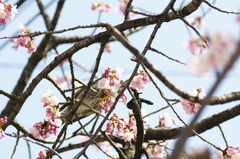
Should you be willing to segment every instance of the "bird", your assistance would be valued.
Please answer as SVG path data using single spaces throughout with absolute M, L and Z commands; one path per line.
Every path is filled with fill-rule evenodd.
M 75 114 L 73 116 L 71 120 L 73 122 L 91 115 L 92 114 L 96 113 L 96 111 L 100 111 L 101 107 L 99 106 L 98 105 L 99 102 L 102 94 L 100 90 L 99 88 L 98 90 L 97 84 L 93 84 L 87 92 L 87 87 L 86 85 L 81 86 L 80 89 L 76 92 L 75 97 L 76 101 L 78 101 L 87 93 L 87 94 L 80 105 L 79 105 L 77 110 Z M 61 112 L 60 119 L 63 119 L 61 120 L 66 121 L 69 115 L 74 108 L 72 105 L 63 105 L 60 110 Z M 77 103 L 79 102 L 75 102 Z

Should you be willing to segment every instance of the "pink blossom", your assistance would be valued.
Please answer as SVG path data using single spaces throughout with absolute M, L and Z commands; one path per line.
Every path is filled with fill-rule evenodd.
M 227 155 L 232 156 L 237 153 L 239 152 L 236 148 L 232 147 L 229 147 L 226 151 Z
M 60 119 L 54 119 L 54 122 L 57 127 L 60 127 L 62 124 L 62 120 Z
M 6 123 L 7 123 L 8 118 L 6 116 L 2 118 L 0 118 L 0 126 L 1 126 Z
M 113 47 L 112 43 L 106 43 L 105 47 L 104 48 L 104 52 L 111 53 L 113 51 Z M 99 44 L 96 48 L 99 50 L 100 48 Z
M 223 158 L 236 159 L 240 159 L 240 148 L 238 147 L 234 147 L 230 146 L 225 149 L 225 153 L 223 157 Z
M 107 124 L 106 133 L 108 133 L 112 135 L 114 131 L 114 126 L 115 128 L 114 123 L 111 119 Z
M 56 119 L 60 118 L 60 114 L 59 107 L 48 107 L 46 110 L 46 117 L 53 119 L 53 120 Z
M 43 121 L 45 122 L 39 122 L 35 124 L 32 128 L 31 127 L 29 131 L 33 136 L 33 137 L 37 138 L 44 137 L 42 138 L 47 138 L 52 134 L 56 135 L 59 129 L 58 128 L 62 125 L 62 121 L 59 119 L 53 119 L 47 118 L 47 119 Z
M 106 132 L 123 138 L 125 142 L 133 140 L 136 140 L 136 132 L 137 134 L 136 127 L 136 122 L 134 117 L 132 113 L 129 117 L 129 119 L 122 118 L 118 118 L 118 117 L 115 113 L 110 119 L 108 123 L 107 124 Z
M 199 55 L 204 54 L 205 50 L 207 47 L 205 43 L 204 43 L 202 39 L 192 38 L 191 38 L 188 43 L 187 46 L 188 50 L 194 55 Z
M 192 60 L 187 63 L 187 67 L 188 67 L 194 72 L 199 75 L 209 75 L 212 70 L 212 69 L 216 69 L 220 70 L 224 68 L 226 64 L 227 64 L 234 53 L 236 49 L 237 45 L 236 41 L 232 36 L 227 34 L 216 33 L 209 37 L 209 47 L 206 53 L 202 55 L 198 58 Z
M 113 47 L 111 43 L 107 43 L 105 46 L 104 51 L 110 53 L 113 51 Z
M 99 8 L 99 11 L 102 12 L 109 12 L 111 8 L 111 5 L 107 4 L 104 4 L 102 3 Z
M 5 2 L 3 3 L 1 0 L 0 3 L 0 24 L 4 23 L 8 23 L 7 22 L 14 19 L 15 15 L 18 11 L 16 8 L 18 6 L 14 5 L 14 6 Z
M 232 159 L 240 159 L 240 153 L 235 153 L 232 157 Z
M 111 8 L 111 5 L 102 3 L 97 1 L 98 0 L 94 0 L 96 1 L 93 1 L 91 8 L 93 10 L 97 9 L 98 7 L 99 9 L 99 11 L 102 12 L 109 12 Z
M 70 84 L 72 79 L 70 76 L 64 76 L 62 77 L 55 77 L 54 80 L 58 85 L 59 87 L 63 89 L 66 88 L 67 88 L 69 82 Z
M 190 115 L 190 114 L 194 114 L 198 111 L 201 106 L 199 103 L 192 102 L 185 99 L 183 99 L 181 98 L 180 100 L 184 110 L 185 110 L 186 113 Z M 195 96 L 199 96 L 197 97 L 202 98 L 206 96 L 205 91 L 200 88 L 195 90 L 191 93 L 191 95 Z
M 151 81 L 149 77 L 144 71 L 140 70 L 138 70 L 135 76 L 131 82 L 131 87 L 136 88 L 134 89 L 140 90 L 145 88 L 147 83 Z
M 57 97 L 53 95 L 51 90 L 47 90 L 42 97 L 41 100 L 44 104 L 44 106 L 51 105 L 58 105 L 58 101 Z
M 115 101 L 115 98 L 111 97 L 109 98 L 108 99 L 108 100 L 100 104 L 100 106 L 103 108 L 100 110 L 105 110 L 103 111 L 108 112 L 112 106 Z
M 34 37 L 26 36 L 18 38 L 12 41 L 14 42 L 18 45 L 15 47 L 20 46 L 24 47 L 28 49 L 27 52 L 30 53 L 35 52 L 37 48 L 36 48 L 35 44 L 35 40 Z M 19 26 L 20 31 L 19 35 L 24 35 L 30 33 L 30 29 L 29 29 L 26 27 L 22 25 Z
M 174 124 L 176 124 L 176 121 L 169 116 L 170 115 L 166 113 L 165 112 L 163 116 L 160 116 L 159 121 L 160 124 L 158 125 L 161 127 L 165 127 L 165 128 L 169 127 Z
M 118 120 L 117 127 L 118 132 L 122 133 L 124 131 L 125 125 L 124 118 L 121 118 Z
M 162 141 L 154 142 L 156 141 L 151 141 L 148 143 L 144 143 L 143 145 L 144 147 L 147 151 L 149 155 L 153 158 L 157 158 L 161 159 L 165 158 L 166 151 L 165 146 L 166 148 L 167 143 Z
M 48 156 L 47 155 L 45 150 L 43 150 L 39 152 L 38 157 L 39 155 L 38 159 L 44 159 Z
M 129 120 L 129 126 L 131 130 L 135 130 L 136 128 L 136 120 L 133 114 L 131 114 Z
M 26 43 L 29 43 L 27 42 L 31 40 L 30 37 L 21 37 L 19 38 L 18 38 L 15 40 L 16 44 L 20 46 L 25 47 Z M 23 33 L 18 34 L 21 35 L 23 35 Z
M 146 87 L 146 83 L 144 82 L 140 76 L 135 76 L 132 81 L 131 83 L 131 87 L 135 88 L 139 90 L 144 89 Z
M 120 99 L 121 102 L 126 103 L 127 103 L 127 96 L 123 93 Z
M 103 79 L 101 81 L 100 79 L 100 84 L 98 84 L 102 87 L 105 86 L 103 87 L 107 87 L 108 84 L 110 88 L 111 87 L 116 86 L 116 81 L 119 80 L 122 75 L 123 71 L 123 69 L 121 68 L 111 69 L 113 68 L 109 67 L 107 68 L 103 71 L 102 76 Z M 106 80 L 103 80 L 104 78 Z M 101 86 L 102 85 L 104 86 Z
M 30 42 L 29 40 L 25 46 L 28 50 L 26 51 L 29 53 L 35 52 L 37 48 L 36 47 L 34 43 L 34 40 L 31 40 Z
M 36 138 L 40 138 L 41 133 L 40 135 L 40 133 L 42 125 L 42 123 L 40 122 L 38 123 L 37 123 L 32 127 L 29 129 L 30 134 L 32 134 L 32 136 Z
M 6 134 L 5 133 L 0 126 L 0 138 L 1 140 L 4 136 L 5 137 Z
M 125 14 L 127 5 L 129 0 L 120 0 L 120 5 L 118 10 L 120 10 L 118 11 L 122 13 Z
M 128 142 L 132 140 L 134 138 L 134 134 L 131 132 L 128 131 L 124 133 L 124 142 Z
M 105 89 L 109 88 L 109 84 L 110 82 L 107 78 L 103 78 L 99 80 L 98 83 L 98 88 L 101 89 Z
M 6 116 L 1 118 L 0 119 L 0 139 L 4 137 L 5 135 L 5 133 L 3 129 L 2 130 L 2 125 L 6 124 L 8 119 Z
M 197 25 L 198 28 L 202 28 L 205 24 L 203 21 L 201 16 L 196 16 L 198 17 L 195 17 L 191 19 L 186 20 L 191 24 L 189 25 Z

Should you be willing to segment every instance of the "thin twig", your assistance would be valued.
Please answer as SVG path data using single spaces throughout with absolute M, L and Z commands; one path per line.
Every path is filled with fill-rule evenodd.
M 235 14 L 239 15 L 240 13 L 240 12 L 238 12 L 226 11 L 214 6 L 209 2 L 205 0 L 203 2 L 205 3 L 212 8 L 220 12 L 230 14 Z
M 11 156 L 11 159 L 13 159 L 15 153 L 17 149 L 17 145 L 18 147 L 20 136 L 19 138 L 20 134 L 20 131 L 18 129 L 17 134 L 17 135 L 16 139 L 17 137 L 16 142 Z
M 218 127 L 220 131 L 226 146 L 227 147 L 228 147 L 228 143 L 224 133 L 220 125 L 218 125 Z
M 7 136 L 12 137 L 18 138 L 18 137 L 22 139 L 32 143 L 38 145 L 47 149 L 51 152 L 55 153 L 58 157 L 58 158 L 63 159 L 60 155 L 61 154 L 57 154 L 59 153 L 49 147 L 41 143 L 33 141 L 24 137 L 22 137 L 20 136 L 7 133 L 6 134 Z
M 17 38 L 24 37 L 28 36 L 33 37 L 39 36 L 45 34 L 43 35 L 47 35 L 51 34 L 50 35 L 63 33 L 65 32 L 72 31 L 78 29 L 93 28 L 99 27 L 103 27 L 106 25 L 102 24 L 94 24 L 90 25 L 86 25 L 82 26 L 81 25 L 69 28 L 68 29 L 64 29 L 56 31 L 38 31 L 26 34 L 14 36 L 8 36 L 0 37 L 0 39 L 13 39 Z
M 170 60 L 174 61 L 181 64 L 185 65 L 186 64 L 178 60 L 168 56 L 162 52 L 157 50 L 157 49 L 150 47 L 149 50 L 151 50 L 162 55 L 163 56 L 169 59 Z

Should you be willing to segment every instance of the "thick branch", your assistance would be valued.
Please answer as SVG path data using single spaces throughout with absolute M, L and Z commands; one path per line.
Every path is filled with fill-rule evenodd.
M 215 114 L 207 118 L 202 120 L 194 125 L 194 130 L 198 133 L 202 133 L 222 123 L 239 115 L 240 113 L 240 104 L 230 109 L 228 109 L 217 114 Z M 153 129 L 151 128 L 146 130 L 145 139 L 146 140 L 161 140 L 174 139 L 178 138 L 181 133 L 186 127 L 179 127 L 175 128 L 159 128 Z M 191 136 L 195 135 L 192 132 Z

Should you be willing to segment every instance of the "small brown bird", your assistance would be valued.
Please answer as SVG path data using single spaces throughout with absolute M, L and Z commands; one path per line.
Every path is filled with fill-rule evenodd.
M 99 106 L 97 106 L 101 96 L 101 91 L 97 88 L 97 84 L 93 84 L 95 85 L 92 85 L 88 92 L 88 93 L 87 92 L 87 88 L 86 86 L 82 86 L 76 93 L 75 98 L 79 101 L 86 93 L 88 94 L 86 95 L 83 101 L 80 106 L 79 105 L 75 115 L 73 116 L 71 121 L 75 121 L 83 118 L 95 113 L 95 112 L 100 110 L 102 108 Z M 66 120 L 66 119 L 72 110 L 73 108 L 73 106 L 67 106 L 61 110 L 61 117 L 60 117 L 63 121 Z

